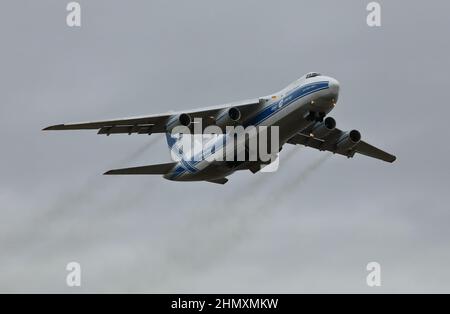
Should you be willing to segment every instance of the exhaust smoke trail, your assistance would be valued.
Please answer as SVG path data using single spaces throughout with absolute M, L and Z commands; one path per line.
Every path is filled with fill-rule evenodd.
M 262 219 L 271 213 L 275 209 L 280 208 L 280 204 L 290 195 L 297 192 L 298 187 L 302 184 L 317 170 L 328 160 L 331 155 L 325 155 L 320 158 L 309 165 L 289 182 L 281 187 L 279 190 L 269 194 L 266 194 L 257 199 L 260 202 L 255 202 L 255 198 L 254 195 L 249 196 L 251 201 L 246 211 L 239 211 L 237 216 L 233 217 L 235 218 L 234 228 L 231 233 L 236 238 L 242 239 L 246 234 L 254 221 Z
M 185 226 L 189 229 L 194 228 L 199 225 L 199 223 L 205 226 L 209 226 L 212 224 L 222 224 L 227 221 L 229 221 L 231 217 L 236 217 L 236 215 L 241 215 L 253 208 L 255 200 L 255 193 L 258 193 L 263 186 L 268 184 L 270 173 L 256 173 L 251 183 L 246 184 L 243 186 L 238 186 L 229 198 L 206 207 L 196 210 L 195 214 L 195 219 L 193 219 Z M 299 152 L 298 147 L 288 151 L 284 157 L 280 157 L 280 166 L 289 160 Z
M 243 242 L 246 236 L 250 235 L 249 230 L 255 221 L 259 221 L 268 215 L 282 203 L 286 196 L 292 193 L 329 159 L 332 154 L 327 154 L 309 165 L 289 182 L 276 192 L 260 199 L 255 196 L 266 180 L 260 178 L 251 185 L 239 188 L 239 198 L 234 199 L 231 203 L 226 199 L 221 206 L 209 208 L 202 211 L 205 216 L 198 216 L 196 220 L 191 221 L 179 235 L 178 239 L 168 247 L 160 262 L 160 267 L 155 267 L 159 271 L 150 279 L 153 284 L 152 291 L 159 291 L 180 276 L 194 276 L 210 268 L 231 250 Z M 299 151 L 295 149 L 286 154 L 284 161 L 288 161 Z M 254 202 L 259 199 L 258 203 Z
M 155 144 L 161 139 L 161 138 L 157 136 L 153 136 L 150 140 L 135 151 L 132 154 L 125 157 L 121 160 L 116 162 L 115 163 L 110 165 L 110 169 L 116 165 L 120 165 L 137 160 L 140 157 L 146 152 Z
M 259 191 L 260 187 L 266 184 L 267 184 L 267 180 L 271 180 L 268 178 L 263 178 L 261 177 L 265 174 L 256 174 L 257 177 L 253 180 L 254 182 L 249 185 L 245 187 L 246 189 L 245 193 L 238 193 L 238 195 L 242 198 L 249 199 L 249 200 L 254 198 L 252 197 L 254 196 L 250 195 L 258 191 Z M 299 151 L 298 147 L 294 147 L 293 149 L 289 150 L 283 158 L 282 158 L 280 153 L 280 157 L 279 164 L 279 169 L 282 169 L 285 162 L 287 162 L 292 159 L 292 157 L 296 156 Z M 242 200 L 238 198 L 237 200 L 236 198 L 236 203 L 237 203 Z M 265 175 L 270 175 L 270 173 L 266 173 Z
M 88 178 L 79 190 L 60 196 L 52 207 L 47 212 L 43 218 L 46 220 L 49 218 L 56 218 L 63 215 L 72 210 L 87 204 L 94 198 L 100 189 L 105 189 L 106 187 L 102 180 L 103 176 L 96 174 Z M 143 145 L 129 155 L 125 157 L 121 160 L 112 164 L 108 168 L 113 168 L 117 165 L 122 165 L 136 160 L 151 148 L 161 137 L 155 137 Z M 114 181 L 108 180 L 109 185 Z
M 299 175 L 295 177 L 284 187 L 275 193 L 270 196 L 273 196 L 269 199 L 269 203 L 263 203 L 264 207 L 269 208 L 274 205 L 282 201 L 286 197 L 296 191 L 298 187 L 302 184 L 317 170 L 333 155 L 331 154 L 326 154 L 306 167 Z
M 226 199 L 216 204 L 212 204 L 208 207 L 198 210 L 196 214 L 167 246 L 167 248 L 161 257 L 159 263 L 154 267 L 157 271 L 148 282 L 153 284 L 150 290 L 160 292 L 162 287 L 179 276 L 193 275 L 210 267 L 233 248 L 240 244 L 247 234 L 252 221 L 260 217 L 260 206 L 255 205 L 255 194 L 260 193 L 260 188 L 267 184 L 267 178 L 262 178 L 265 174 L 257 174 L 252 183 L 237 187 L 232 196 L 239 196 L 230 200 Z M 283 165 L 300 151 L 296 147 L 280 158 L 280 165 Z
M 30 241 L 35 241 L 36 236 L 40 236 L 40 230 L 44 230 L 46 234 L 51 234 L 56 227 L 56 222 L 63 220 L 70 221 L 72 225 L 81 219 L 77 215 L 82 215 L 86 213 L 95 213 L 95 211 L 88 212 L 82 209 L 88 206 L 98 196 L 99 190 L 106 188 L 101 176 L 97 174 L 88 178 L 84 184 L 77 190 L 68 192 L 58 196 L 54 203 L 48 207 L 45 211 L 40 212 L 38 217 L 31 218 L 27 225 L 21 226 L 22 232 L 15 230 L 13 237 L 1 239 L 3 243 L 15 244 L 8 247 L 22 247 L 24 242 Z M 133 161 L 139 158 L 153 146 L 161 137 L 155 137 L 121 160 L 110 166 L 112 168 L 118 165 Z M 118 194 L 110 204 L 123 204 L 116 200 L 123 196 Z M 57 241 L 56 237 L 46 241 Z M 111 185 L 114 181 L 111 180 L 107 182 Z M 73 216 L 77 216 L 76 218 L 70 218 Z

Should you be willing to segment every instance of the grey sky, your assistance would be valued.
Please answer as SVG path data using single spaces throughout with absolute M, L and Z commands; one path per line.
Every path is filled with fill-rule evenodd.
M 67 1 L 16 1 L 4 3 L 0 12 L 0 126 L 2 136 L 0 174 L 0 292 L 450 292 L 450 240 L 448 115 L 449 32 L 448 1 L 379 1 L 382 6 L 382 28 L 369 28 L 366 24 L 366 1 L 155 1 L 79 0 L 82 7 L 82 27 L 76 30 L 65 25 Z M 340 100 L 332 114 L 341 129 L 359 129 L 366 140 L 398 155 L 394 165 L 361 156 L 348 160 L 340 156 L 324 157 L 324 153 L 298 147 L 283 148 L 280 171 L 273 174 L 236 173 L 224 187 L 205 183 L 176 183 L 157 177 L 103 177 L 100 173 L 115 167 L 165 162 L 170 159 L 163 136 L 98 136 L 93 132 L 40 132 L 43 127 L 57 123 L 120 117 L 193 108 L 260 96 L 280 89 L 305 73 L 314 70 L 337 78 L 341 84 Z M 65 284 L 65 265 L 72 260 L 82 264 L 82 287 L 69 289 Z M 382 288 L 367 288 L 365 264 L 374 260 L 382 265 Z

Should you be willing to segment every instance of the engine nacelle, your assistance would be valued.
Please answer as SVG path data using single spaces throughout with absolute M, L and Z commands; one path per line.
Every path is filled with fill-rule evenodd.
M 232 126 L 238 125 L 241 120 L 242 116 L 242 115 L 239 109 L 235 107 L 231 107 L 223 110 L 219 112 L 219 113 L 215 119 L 215 124 L 219 126 L 219 127 Z
M 167 123 L 166 128 L 169 132 L 170 131 L 177 126 L 183 126 L 188 127 L 191 125 L 192 121 L 191 117 L 189 114 L 183 113 L 181 114 L 180 114 L 171 118 Z
M 339 150 L 346 151 L 351 149 L 360 142 L 361 138 L 361 135 L 359 131 L 355 130 L 351 130 L 343 135 L 338 141 L 337 144 L 337 149 Z
M 328 135 L 335 129 L 336 125 L 336 121 L 332 117 L 328 117 L 322 122 L 316 123 L 313 128 L 311 132 L 314 136 L 315 137 L 322 139 L 326 137 Z

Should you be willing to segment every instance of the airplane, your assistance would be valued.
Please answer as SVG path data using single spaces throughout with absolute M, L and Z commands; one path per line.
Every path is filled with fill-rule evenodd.
M 196 121 L 204 121 L 206 125 L 213 125 L 223 129 L 229 126 L 256 127 L 267 127 L 278 126 L 279 144 L 277 154 L 285 144 L 301 145 L 342 155 L 351 158 L 357 153 L 392 163 L 396 160 L 395 156 L 367 143 L 361 139 L 361 134 L 358 130 L 342 131 L 336 127 L 336 121 L 327 115 L 337 104 L 339 93 L 339 82 L 334 78 L 315 72 L 309 72 L 280 91 L 266 96 L 213 107 L 209 107 L 181 112 L 173 112 L 144 116 L 92 122 L 61 124 L 50 126 L 42 130 L 76 130 L 93 129 L 104 135 L 119 134 L 142 134 L 165 133 L 169 149 L 180 158 L 174 162 L 111 170 L 103 173 L 107 175 L 161 175 L 166 179 L 176 181 L 205 181 L 224 185 L 228 181 L 227 177 L 239 170 L 249 170 L 255 174 L 272 161 L 248 160 L 223 161 L 219 158 L 207 158 L 203 156 L 194 160 L 191 155 L 187 157 L 180 147 L 181 139 L 170 132 L 177 126 L 183 126 L 192 130 Z M 227 137 L 227 132 L 221 136 L 217 136 L 206 144 L 210 147 L 214 145 L 220 149 L 210 151 L 212 155 L 222 155 L 232 143 L 223 139 Z

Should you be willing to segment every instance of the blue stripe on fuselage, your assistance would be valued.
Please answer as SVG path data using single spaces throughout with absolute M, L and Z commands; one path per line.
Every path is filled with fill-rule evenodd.
M 261 123 L 266 120 L 274 114 L 286 107 L 300 98 L 308 95 L 314 92 L 321 91 L 319 90 L 327 89 L 329 85 L 328 81 L 324 81 L 322 82 L 317 82 L 306 85 L 299 88 L 295 90 L 278 101 L 275 102 L 265 108 L 259 113 L 244 124 L 244 128 L 250 125 L 257 125 Z

